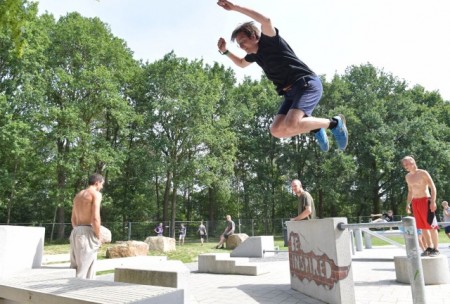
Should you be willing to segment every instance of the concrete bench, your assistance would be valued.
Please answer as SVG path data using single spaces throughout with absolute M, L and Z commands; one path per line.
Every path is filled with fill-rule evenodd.
M 205 273 L 228 274 L 250 275 L 255 276 L 268 272 L 259 264 L 249 262 L 249 258 L 233 258 L 227 253 L 209 253 L 207 254 L 202 254 L 198 256 L 198 271 Z
M 131 303 L 147 303 L 151 304 L 162 303 L 184 303 L 183 295 L 183 291 L 178 289 L 165 287 L 149 286 L 116 282 L 95 280 L 86 280 L 69 277 L 61 277 L 61 273 L 38 270 L 39 272 L 20 275 L 5 279 L 0 281 L 0 304 L 42 303 L 51 304 L 80 304 L 97 303 L 108 304 Z
M 137 265 L 130 267 L 116 267 L 114 273 L 114 281 L 119 282 L 139 284 L 156 286 L 169 287 L 181 289 L 184 291 L 184 295 L 185 303 L 187 303 L 189 298 L 188 293 L 188 284 L 190 276 L 190 270 L 180 261 L 173 260 L 143 265 Z
M 436 257 L 421 257 L 422 266 L 425 285 L 431 285 L 446 284 L 450 283 L 449 267 L 446 255 L 440 255 Z M 403 283 L 410 284 L 409 271 L 410 264 L 406 256 L 394 256 L 394 261 L 396 276 L 396 281 Z

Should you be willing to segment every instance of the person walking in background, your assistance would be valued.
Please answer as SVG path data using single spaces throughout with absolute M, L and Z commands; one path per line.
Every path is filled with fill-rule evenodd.
M 160 224 L 156 227 L 155 228 L 154 230 L 158 237 L 159 236 L 163 236 L 163 230 L 164 232 L 163 223 L 158 223 Z
M 436 187 L 430 175 L 426 170 L 418 169 L 417 165 L 413 157 L 407 156 L 402 159 L 402 164 L 405 170 L 408 172 L 405 177 L 408 188 L 406 211 L 409 215 L 413 209 L 413 215 L 416 221 L 416 227 L 422 230 L 423 242 L 429 246 L 423 255 L 436 256 L 440 254 L 438 247 L 438 227 L 435 212 L 437 207 L 436 204 Z
M 293 221 L 298 221 L 303 220 L 312 219 L 316 218 L 316 214 L 315 210 L 314 201 L 312 197 L 309 192 L 308 192 L 303 189 L 301 181 L 295 178 L 291 183 L 291 187 L 295 195 L 298 199 L 298 215 L 290 220 Z
M 284 100 L 279 109 L 270 128 L 271 135 L 278 138 L 286 138 L 309 132 L 313 132 L 322 151 L 329 151 L 329 144 L 326 129 L 330 129 L 339 149 L 343 150 L 347 147 L 348 137 L 345 117 L 341 114 L 328 119 L 312 117 L 312 113 L 321 99 L 323 89 L 321 80 L 304 62 L 300 60 L 288 44 L 279 34 L 278 29 L 273 26 L 271 19 L 251 9 L 237 5 L 225 0 L 221 0 L 216 3 L 227 11 L 235 11 L 251 18 L 262 26 L 260 30 L 252 21 L 244 23 L 236 28 L 232 33 L 231 40 L 235 40 L 240 48 L 248 54 L 242 58 L 229 51 L 224 38 L 219 38 L 218 47 L 220 53 L 227 56 L 235 65 L 244 68 L 255 62 L 261 67 L 269 80 L 273 82 L 279 95 L 284 96 Z
M 394 221 L 393 212 L 392 210 L 388 210 L 386 213 L 380 214 L 371 214 L 371 217 L 380 217 L 372 221 L 372 223 L 383 222 L 385 223 Z
M 216 247 L 216 249 L 222 248 L 223 250 L 224 246 L 225 245 L 223 245 L 229 236 L 233 234 L 235 229 L 235 224 L 232 220 L 230 215 L 226 215 L 227 226 L 226 227 L 223 233 L 221 234 L 219 243 L 218 244 Z
M 179 234 L 179 245 L 184 245 L 186 233 L 186 228 L 184 224 L 181 224 Z
M 201 246 L 203 246 L 204 242 L 207 237 L 207 231 L 205 225 L 204 226 L 203 221 L 201 221 L 201 222 L 198 229 L 197 233 L 199 234 L 201 243 Z
M 449 224 L 444 224 L 445 234 L 446 234 L 448 238 L 450 238 L 450 209 L 449 205 L 447 201 L 443 201 L 442 203 L 443 211 L 443 216 L 444 222 L 449 223 Z
M 103 177 L 99 174 L 94 174 L 89 177 L 88 187 L 77 194 L 74 199 L 71 218 L 72 230 L 70 237 L 70 267 L 76 269 L 76 277 L 84 279 L 95 279 L 95 267 L 97 259 L 97 254 L 102 242 L 100 231 L 101 224 L 100 209 L 102 198 L 101 191 L 103 187 L 104 181 Z

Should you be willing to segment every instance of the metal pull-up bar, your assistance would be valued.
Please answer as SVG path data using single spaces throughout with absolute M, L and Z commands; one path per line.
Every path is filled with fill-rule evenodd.
M 407 258 L 410 265 L 409 270 L 409 274 L 411 285 L 413 304 L 422 304 L 426 303 L 425 285 L 422 265 L 419 251 L 419 247 L 417 233 L 417 229 L 415 223 L 415 219 L 412 217 L 404 217 L 402 221 L 383 223 L 368 223 L 350 224 L 340 223 L 337 225 L 337 229 L 342 230 L 348 229 L 350 230 L 364 228 L 373 228 L 396 227 L 403 226 L 403 231 L 404 235 Z

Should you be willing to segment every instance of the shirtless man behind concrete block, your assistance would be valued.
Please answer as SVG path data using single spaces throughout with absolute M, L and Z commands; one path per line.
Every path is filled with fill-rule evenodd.
M 406 210 L 408 214 L 412 211 L 416 221 L 416 225 L 418 229 L 422 229 L 425 242 L 434 248 L 428 247 L 422 255 L 425 256 L 435 256 L 439 255 L 438 246 L 438 228 L 435 213 L 437 207 L 436 202 L 436 187 L 430 175 L 426 170 L 418 169 L 415 160 L 411 156 L 407 156 L 402 159 L 402 164 L 404 168 L 408 173 L 405 177 L 408 187 L 407 205 Z
M 70 236 L 70 247 L 71 268 L 76 268 L 76 278 L 95 279 L 95 265 L 97 258 L 97 253 L 102 242 L 100 238 L 100 228 L 101 224 L 100 211 L 100 206 L 102 198 L 100 191 L 103 187 L 104 179 L 100 174 L 94 174 L 89 177 L 89 186 L 77 194 L 74 199 L 71 220 L 73 229 Z

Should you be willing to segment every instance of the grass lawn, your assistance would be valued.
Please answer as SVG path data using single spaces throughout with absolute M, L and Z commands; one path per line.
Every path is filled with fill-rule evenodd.
M 157 251 L 150 251 L 147 255 L 154 256 L 166 255 L 169 260 L 179 260 L 185 263 L 196 262 L 199 254 L 205 253 L 224 252 L 230 252 L 230 250 L 224 249 L 215 249 L 217 242 L 213 242 L 205 243 L 202 247 L 199 241 L 195 240 L 187 240 L 184 246 L 176 246 L 176 251 L 164 254 Z M 52 245 L 48 244 L 44 246 L 44 254 L 48 255 L 55 254 L 64 254 L 69 252 L 69 244 L 58 244 Z M 99 259 L 106 259 L 106 251 L 108 247 L 112 246 L 112 244 L 105 244 L 100 248 L 98 256 Z M 275 237 L 274 244 L 282 250 L 287 250 L 287 247 L 284 247 L 284 242 L 282 237 Z M 440 244 L 445 243 L 450 243 L 449 239 L 445 234 L 442 228 L 439 233 L 439 240 Z M 380 239 L 374 237 L 372 240 L 372 245 L 377 246 L 390 245 L 390 244 Z M 391 236 L 390 238 L 400 243 L 404 244 L 404 240 L 402 236 Z
M 444 229 L 440 229 L 438 236 L 439 236 L 439 244 L 448 243 L 450 242 L 450 240 L 446 235 L 444 231 Z M 372 245 L 374 246 L 376 246 L 391 245 L 385 241 L 375 237 L 373 237 L 372 240 Z M 404 244 L 404 238 L 401 236 L 389 236 L 389 238 L 399 243 Z
M 185 263 L 196 262 L 199 254 L 207 253 L 222 252 L 230 252 L 230 250 L 224 249 L 215 249 L 217 242 L 213 242 L 205 243 L 202 247 L 200 242 L 196 240 L 186 240 L 186 243 L 182 246 L 176 246 L 176 251 L 167 253 L 162 253 L 158 251 L 151 251 L 147 254 L 150 256 L 157 256 L 166 255 L 169 260 L 179 260 Z M 59 254 L 64 254 L 69 253 L 69 244 L 57 244 L 53 245 L 49 244 L 44 246 L 44 255 Z M 106 249 L 114 244 L 104 244 L 100 249 L 98 255 L 98 259 L 106 259 Z M 287 247 L 283 247 L 284 243 L 282 237 L 274 239 L 275 246 L 279 246 L 280 250 L 287 250 Z

